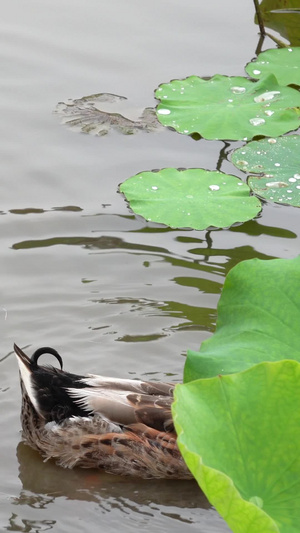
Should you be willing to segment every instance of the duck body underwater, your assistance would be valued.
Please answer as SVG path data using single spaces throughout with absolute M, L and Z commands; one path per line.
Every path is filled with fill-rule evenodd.
M 88 468 L 101 468 L 110 473 L 121 475 L 130 475 L 148 478 L 190 479 L 192 476 L 185 464 L 176 443 L 176 435 L 171 413 L 174 385 L 170 383 L 152 382 L 125 379 L 109 378 L 92 374 L 78 375 L 64 371 L 62 358 L 54 348 L 44 347 L 36 350 L 30 359 L 17 345 L 13 345 L 19 365 L 22 396 L 21 420 L 24 442 L 41 453 L 45 460 L 54 458 L 59 465 L 70 468 L 77 466 Z M 60 363 L 60 368 L 38 365 L 39 357 L 43 354 L 51 354 Z

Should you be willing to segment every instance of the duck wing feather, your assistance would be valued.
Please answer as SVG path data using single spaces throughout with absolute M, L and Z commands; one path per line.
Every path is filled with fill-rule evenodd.
M 157 383 L 132 380 L 108 378 L 104 378 L 100 376 L 90 376 L 81 380 L 82 383 L 86 383 L 87 387 L 79 388 L 71 387 L 67 388 L 67 392 L 75 403 L 76 403 L 89 414 L 99 414 L 116 423 L 127 426 L 140 422 L 159 431 L 174 431 L 173 423 L 171 413 L 171 406 L 173 399 L 174 384 L 157 382 Z

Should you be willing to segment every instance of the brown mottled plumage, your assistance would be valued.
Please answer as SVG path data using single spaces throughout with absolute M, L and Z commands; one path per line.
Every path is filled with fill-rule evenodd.
M 131 475 L 147 478 L 162 478 L 187 479 L 192 477 L 183 460 L 176 444 L 176 436 L 171 413 L 174 385 L 167 383 L 161 383 L 109 378 L 93 375 L 80 376 L 63 371 L 61 356 L 53 348 L 41 348 L 35 352 L 30 359 L 18 346 L 14 345 L 19 365 L 22 394 L 22 408 L 21 417 L 24 441 L 42 454 L 45 460 L 55 458 L 58 464 L 64 467 L 102 468 L 114 474 Z M 49 366 L 38 366 L 38 358 L 44 353 L 50 353 L 60 362 L 60 369 Z

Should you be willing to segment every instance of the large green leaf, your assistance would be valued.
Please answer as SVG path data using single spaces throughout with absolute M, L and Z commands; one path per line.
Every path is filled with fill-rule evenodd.
M 218 315 L 216 331 L 212 337 L 203 342 L 199 352 L 189 350 L 185 368 L 185 382 L 197 379 L 201 377 L 208 377 L 235 372 L 248 368 L 261 361 L 277 361 L 283 359 L 291 359 L 300 360 L 300 302 L 300 256 L 293 259 L 279 259 L 263 261 L 257 259 L 241 262 L 230 271 L 226 278 L 222 294 L 218 306 Z
M 247 185 L 236 177 L 219 172 L 200 169 L 179 170 L 172 168 L 167 168 L 156 172 L 143 172 L 126 180 L 121 184 L 120 189 L 125 195 L 133 211 L 148 220 L 165 224 L 173 228 L 188 227 L 201 230 L 210 226 L 219 227 L 226 227 L 238 222 L 249 220 L 256 216 L 262 208 L 258 199 L 249 195 L 249 189 Z
M 294 361 L 282 361 L 275 363 L 261 363 L 242 373 L 200 380 L 176 387 L 173 414 L 180 450 L 188 466 L 208 498 L 228 523 L 234 533 L 298 533 L 300 521 L 300 364 Z
M 248 183 L 254 193 L 270 201 L 296 206 L 300 206 L 300 135 L 290 135 L 285 137 L 265 139 L 257 142 L 253 141 L 245 146 L 234 151 L 232 155 L 232 162 L 238 168 L 248 173 L 260 174 L 258 177 L 250 175 L 248 179 Z
M 260 79 L 269 74 L 274 74 L 281 85 L 286 85 L 293 84 L 300 85 L 300 47 L 290 48 L 274 49 L 268 50 L 259 54 L 256 60 L 247 64 L 245 70 L 251 76 L 256 79 Z
M 228 139 L 235 140 L 242 139 L 247 140 L 259 135 L 268 136 L 276 136 L 297 128 L 300 124 L 299 113 L 300 95 L 297 90 L 279 85 L 275 77 L 270 75 L 256 82 L 251 81 L 242 77 L 229 77 L 216 75 L 207 80 L 194 76 L 189 77 L 183 80 L 175 80 L 160 86 L 156 91 L 155 95 L 161 102 L 157 107 L 157 115 L 159 120 L 163 125 L 171 127 L 181 133 L 189 135 L 196 132 L 208 139 Z

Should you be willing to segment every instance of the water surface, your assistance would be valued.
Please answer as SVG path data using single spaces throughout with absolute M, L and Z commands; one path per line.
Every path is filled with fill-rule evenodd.
M 2 459 L 0 529 L 6 531 L 75 533 L 85 531 L 93 533 L 103 527 L 108 533 L 136 528 L 159 531 L 221 533 L 229 530 L 193 482 L 146 481 L 116 477 L 97 472 L 65 471 L 51 462 L 44 464 L 36 453 L 20 443 L 20 396 L 17 369 L 11 345 L 16 342 L 30 353 L 39 346 L 52 345 L 63 355 L 65 368 L 74 372 L 94 372 L 117 376 L 180 381 L 187 347 L 195 349 L 214 331 L 217 304 L 226 274 L 239 261 L 250 258 L 293 257 L 299 253 L 299 213 L 297 209 L 267 205 L 256 220 L 231 229 L 206 232 L 168 229 L 133 216 L 118 190 L 118 184 L 137 172 L 170 166 L 215 168 L 223 143 L 194 140 L 171 132 L 123 136 L 114 132 L 102 139 L 76 133 L 61 125 L 53 112 L 57 102 L 99 92 L 109 92 L 127 96 L 131 107 L 154 106 L 153 91 L 160 83 L 194 74 L 205 75 L 219 74 L 243 75 L 243 65 L 254 56 L 257 40 L 251 2 L 185 1 L 148 2 L 112 0 L 107 2 L 75 0 L 69 1 L 4 0 L 2 7 L 0 59 L 1 165 L 0 300 L 1 354 L 1 455 Z M 237 171 L 225 160 L 221 169 L 232 174 Z

